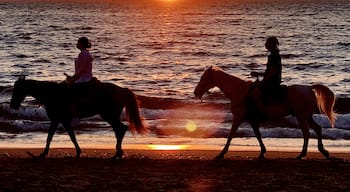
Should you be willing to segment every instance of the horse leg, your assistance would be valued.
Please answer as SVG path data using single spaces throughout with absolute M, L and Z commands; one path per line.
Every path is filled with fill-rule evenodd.
M 317 135 L 318 139 L 318 148 L 321 153 L 328 159 L 329 157 L 329 152 L 324 148 L 322 140 L 322 127 L 315 122 L 312 117 L 311 117 L 309 121 L 310 126 L 311 126 Z
M 227 141 L 223 149 L 219 154 L 217 157 L 216 155 L 216 159 L 223 159 L 225 154 L 228 152 L 231 141 L 234 136 L 235 135 L 240 123 L 240 121 L 236 120 L 236 122 L 234 118 L 234 120 L 232 124 L 231 130 L 228 136 Z
M 257 122 L 251 121 L 250 122 L 250 123 L 252 127 L 258 141 L 261 149 L 261 152 L 259 156 L 259 159 L 263 159 L 265 158 L 264 155 L 266 153 L 266 149 L 264 144 L 262 140 L 261 134 L 259 128 L 259 124 Z
M 55 122 L 51 121 L 50 127 L 49 127 L 47 139 L 46 144 L 46 146 L 44 150 L 39 156 L 41 158 L 45 158 L 48 154 L 50 145 L 53 137 L 56 131 L 58 126 L 58 122 Z
M 81 150 L 77 142 L 77 141 L 74 131 L 71 126 L 70 123 L 71 122 L 67 123 L 66 123 L 65 127 L 67 132 L 68 132 L 69 135 L 71 140 L 75 147 L 76 151 L 76 157 L 79 158 L 80 158 Z
M 301 159 L 306 156 L 307 152 L 309 137 L 310 137 L 310 133 L 308 129 L 308 125 L 307 121 L 298 119 L 299 123 L 299 128 L 302 130 L 304 141 L 303 147 L 301 152 L 297 157 L 297 159 Z
M 112 126 L 115 133 L 115 136 L 117 140 L 116 143 L 116 153 L 113 157 L 113 159 L 122 159 L 123 155 L 122 144 L 123 139 L 125 135 L 126 131 L 129 128 L 126 125 L 120 122 L 117 125 L 119 126 L 115 126 L 113 123 L 113 126 Z

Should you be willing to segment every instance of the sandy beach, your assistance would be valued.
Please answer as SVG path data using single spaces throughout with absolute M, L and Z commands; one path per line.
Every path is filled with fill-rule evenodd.
M 272 0 L 62 0 L 0 0 L 1 7 L 0 62 L 0 192 L 34 191 L 81 192 L 103 192 L 107 191 L 130 192 L 221 192 L 229 191 L 292 192 L 306 191 L 319 192 L 350 192 L 350 35 L 350 0 L 304 0 L 294 1 Z M 14 93 L 23 92 L 13 86 L 20 76 L 37 81 L 61 82 L 66 78 L 64 73 L 74 75 L 79 54 L 87 47 L 93 57 L 91 74 L 102 82 L 110 83 L 132 90 L 140 102 L 139 111 L 151 132 L 142 136 L 128 131 L 123 141 L 124 159 L 116 161 L 111 159 L 115 152 L 115 134 L 109 124 L 103 120 L 104 114 L 82 119 L 81 125 L 73 129 L 82 151 L 81 158 L 75 158 L 75 150 L 68 133 L 61 125 L 54 136 L 49 154 L 46 159 L 32 158 L 29 154 L 39 155 L 46 143 L 50 122 L 43 103 L 61 103 L 62 92 L 47 91 L 36 86 L 28 92 L 51 93 L 48 100 L 31 96 L 24 99 L 19 110 L 13 110 L 10 104 Z M 317 134 L 311 129 L 307 157 L 302 160 L 295 160 L 303 144 L 303 135 L 296 118 L 289 116 L 284 119 L 260 124 L 260 130 L 267 152 L 264 160 L 258 159 L 260 147 L 250 123 L 242 122 L 237 131 L 230 147 L 230 151 L 223 160 L 214 160 L 226 142 L 232 126 L 231 107 L 240 107 L 237 98 L 230 105 L 230 93 L 244 95 L 246 81 L 255 81 L 250 72 L 264 72 L 271 56 L 265 45 L 269 36 L 277 36 L 281 60 L 283 85 L 303 85 L 324 84 L 336 95 L 334 110 L 338 115 L 333 129 L 325 114 L 316 113 L 312 117 L 322 128 L 323 145 L 330 152 L 331 158 L 326 160 L 318 151 Z M 203 92 L 204 96 L 199 100 L 194 93 L 205 69 L 213 65 L 221 68 L 234 79 L 241 79 L 240 83 L 229 83 L 230 90 L 221 89 L 216 80 L 212 78 L 208 84 L 216 84 L 215 88 Z M 84 36 L 91 41 L 83 50 L 77 46 L 77 40 Z M 101 105 L 90 102 L 82 107 L 110 108 L 108 102 Z M 176 150 L 161 150 L 156 147 L 162 145 L 182 146 Z M 98 95 L 107 95 L 115 91 L 100 91 Z M 124 124 L 127 120 L 125 109 L 121 118 Z M 30 89 L 24 86 L 24 92 Z
M 114 154 L 114 149 L 83 149 L 82 158 L 78 159 L 74 158 L 75 151 L 71 148 L 52 148 L 47 159 L 33 159 L 28 156 L 27 151 L 38 155 L 42 149 L 21 148 L 0 148 L 0 191 L 193 191 L 197 192 L 214 191 L 350 191 L 350 153 L 331 153 L 332 160 L 325 160 L 319 153 L 309 152 L 307 158 L 303 160 L 295 160 L 297 153 L 293 152 L 267 152 L 265 160 L 257 160 L 258 152 L 229 151 L 224 160 L 212 160 L 219 151 L 213 150 L 188 150 L 172 151 L 150 150 L 126 150 L 126 157 L 120 161 L 114 161 L 109 158 Z

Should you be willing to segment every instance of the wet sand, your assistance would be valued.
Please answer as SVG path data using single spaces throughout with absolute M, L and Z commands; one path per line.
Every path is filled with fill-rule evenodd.
M 52 148 L 47 159 L 33 159 L 28 156 L 27 151 L 38 155 L 42 149 L 32 149 L 0 148 L 0 191 L 153 191 L 194 191 L 198 192 L 213 191 L 350 191 L 350 153 L 331 153 L 332 160 L 326 160 L 318 152 L 309 152 L 307 158 L 303 160 L 294 160 L 298 153 L 292 152 L 267 152 L 265 161 L 256 158 L 259 153 L 254 151 L 244 152 L 231 151 L 226 155 L 224 160 L 212 160 L 219 151 L 213 150 L 156 151 L 152 150 L 126 150 L 126 157 L 120 161 L 114 161 L 110 159 L 114 153 L 114 149 L 83 149 L 82 158 L 78 159 L 74 158 L 75 150 L 70 148 Z

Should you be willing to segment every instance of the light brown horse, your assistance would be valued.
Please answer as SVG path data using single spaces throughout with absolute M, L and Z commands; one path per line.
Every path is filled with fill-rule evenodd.
M 323 146 L 321 133 L 322 129 L 312 118 L 313 113 L 319 109 L 319 111 L 327 115 L 331 125 L 333 128 L 336 117 L 333 109 L 335 102 L 335 97 L 333 92 L 325 86 L 319 84 L 310 86 L 302 85 L 296 85 L 288 86 L 288 91 L 286 100 L 277 104 L 273 104 L 266 106 L 265 110 L 267 119 L 271 120 L 284 117 L 288 115 L 294 115 L 298 121 L 299 127 L 302 131 L 304 139 L 303 149 L 296 159 L 300 159 L 306 156 L 307 152 L 308 143 L 310 135 L 309 131 L 309 127 L 312 127 L 316 133 L 318 138 L 318 150 L 327 158 L 329 158 L 329 153 Z M 222 159 L 228 151 L 232 139 L 235 135 L 240 123 L 246 120 L 250 123 L 253 129 L 261 148 L 261 152 L 259 158 L 263 158 L 266 151 L 259 129 L 259 125 L 261 122 L 259 118 L 253 117 L 251 115 L 248 99 L 253 82 L 249 81 L 245 81 L 241 79 L 226 73 L 218 67 L 209 67 L 204 73 L 195 89 L 194 93 L 196 97 L 201 98 L 210 88 L 217 87 L 231 100 L 231 110 L 233 117 L 232 127 L 227 139 L 226 145 L 216 159 Z

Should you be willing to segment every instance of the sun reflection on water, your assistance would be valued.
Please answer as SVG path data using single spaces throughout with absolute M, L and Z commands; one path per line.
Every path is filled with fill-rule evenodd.
M 147 145 L 148 148 L 152 150 L 184 150 L 188 148 L 190 146 L 186 145 L 164 145 L 150 144 L 152 145 Z

